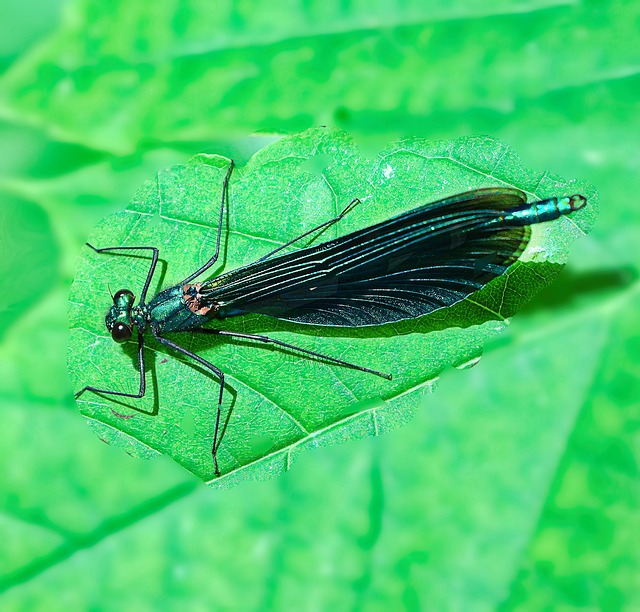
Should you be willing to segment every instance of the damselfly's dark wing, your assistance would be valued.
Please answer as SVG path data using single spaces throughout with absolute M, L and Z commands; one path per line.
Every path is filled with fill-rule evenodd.
M 220 317 L 225 317 L 252 312 L 302 323 L 344 327 L 376 325 L 418 317 L 455 304 L 502 274 L 521 254 L 529 238 L 529 226 L 507 227 L 499 222 L 505 211 L 525 204 L 526 196 L 517 189 L 480 189 L 423 206 L 391 219 L 322 244 L 251 264 L 204 283 L 200 291 L 206 304 L 215 305 Z

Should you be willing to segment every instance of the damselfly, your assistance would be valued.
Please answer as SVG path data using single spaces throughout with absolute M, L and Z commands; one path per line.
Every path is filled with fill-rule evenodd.
M 233 332 L 204 325 L 230 317 L 255 313 L 303 324 L 340 327 L 374 326 L 423 316 L 461 301 L 503 273 L 520 257 L 530 238 L 530 225 L 550 221 L 584 207 L 587 200 L 582 196 L 555 197 L 527 204 L 526 194 L 514 188 L 488 188 L 478 189 L 426 204 L 388 220 L 323 243 L 282 254 L 281 250 L 341 220 L 360 200 L 354 199 L 338 216 L 311 229 L 250 264 L 208 280 L 196 281 L 217 262 L 228 201 L 229 182 L 234 165 L 231 161 L 223 183 L 215 250 L 211 258 L 185 279 L 146 301 L 160 252 L 153 246 L 88 247 L 99 253 L 141 250 L 150 252 L 151 262 L 139 299 L 128 289 L 119 289 L 112 297 L 113 302 L 104 320 L 114 342 L 128 342 L 136 332 L 138 348 L 139 390 L 131 393 L 86 386 L 76 394 L 76 398 L 86 391 L 113 396 L 142 399 L 146 390 L 144 340 L 149 331 L 159 343 L 182 354 L 209 371 L 219 384 L 212 447 L 215 474 L 219 475 L 217 453 L 221 440 L 221 416 L 225 383 L 224 373 L 215 365 L 165 336 L 170 333 L 187 331 L 270 344 L 315 359 L 390 379 L 391 375 L 261 335 Z

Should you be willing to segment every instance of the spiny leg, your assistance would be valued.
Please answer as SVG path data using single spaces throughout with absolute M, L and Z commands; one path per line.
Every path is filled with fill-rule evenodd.
M 86 386 L 73 395 L 76 399 L 86 391 L 107 395 L 140 399 L 145 395 L 146 389 L 146 379 L 144 359 L 144 340 L 143 336 L 139 331 L 138 336 L 138 358 L 140 381 L 138 393 L 128 393 L 102 389 L 92 386 Z M 87 242 L 86 245 L 97 253 L 118 251 L 141 250 L 148 250 L 152 251 L 152 259 L 140 297 L 139 304 L 144 304 L 146 299 L 146 295 L 156 268 L 159 255 L 159 251 L 157 248 L 148 246 L 126 246 L 97 248 Z M 145 413 L 147 412 L 133 407 L 133 409 Z
M 281 246 L 278 247 L 256 261 L 259 262 L 270 258 L 277 253 L 294 243 L 308 236 L 313 233 L 326 228 L 339 221 L 357 205 L 362 202 L 356 197 L 350 203 L 338 216 L 323 223 L 309 230 Z
M 204 367 L 211 371 L 214 375 L 218 377 L 220 386 L 219 391 L 217 411 L 216 415 L 212 448 L 212 454 L 214 465 L 215 475 L 220 477 L 220 473 L 217 460 L 217 451 L 221 440 L 218 440 L 222 410 L 222 406 L 224 387 L 224 375 L 222 371 L 212 364 L 201 357 L 166 338 L 162 336 L 152 327 L 151 329 L 154 336 L 159 342 L 189 357 Z
M 208 334 L 255 341 L 267 344 L 271 344 L 299 352 L 310 356 L 353 369 L 379 376 L 388 380 L 392 378 L 391 374 L 384 373 L 348 362 L 326 355 L 271 338 L 266 336 L 226 331 L 208 328 L 198 328 L 187 331 L 195 333 Z
M 136 393 L 129 393 L 110 390 L 101 389 L 91 386 L 86 386 L 74 395 L 76 399 L 86 391 L 89 391 L 105 395 L 110 395 L 122 397 L 135 398 L 139 399 L 145 396 L 146 388 L 146 378 L 144 358 L 144 339 L 142 334 L 138 332 L 138 352 L 139 374 L 140 378 L 139 387 L 139 391 Z M 146 413 L 146 411 L 133 408 L 135 410 Z
M 224 215 L 228 201 L 228 189 L 230 177 L 234 167 L 234 163 L 231 159 L 229 166 L 223 182 L 219 220 L 216 241 L 216 247 L 214 255 L 201 267 L 185 279 L 178 284 L 183 285 L 199 276 L 212 266 L 217 260 L 219 256 L 221 244 L 221 239 L 224 219 Z
M 159 255 L 159 251 L 156 247 L 144 246 L 125 246 L 111 247 L 97 248 L 89 243 L 85 243 L 86 245 L 97 253 L 117 251 L 142 250 L 148 250 L 152 251 L 152 261 L 140 296 L 139 303 L 141 305 L 145 303 L 146 299 L 146 295 L 156 268 Z

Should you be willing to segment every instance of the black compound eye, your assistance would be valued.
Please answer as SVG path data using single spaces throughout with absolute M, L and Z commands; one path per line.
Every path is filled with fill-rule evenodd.
M 121 322 L 117 322 L 114 326 L 111 333 L 113 340 L 119 343 L 125 342 L 129 340 L 132 336 L 132 332 L 129 326 Z
M 130 290 L 126 289 L 121 289 L 116 292 L 113 296 L 113 300 L 114 304 L 117 304 L 119 298 L 123 295 L 130 295 L 133 302 L 134 297 L 133 293 Z

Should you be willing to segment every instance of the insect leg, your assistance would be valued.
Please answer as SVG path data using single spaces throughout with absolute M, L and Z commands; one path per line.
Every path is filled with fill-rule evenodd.
M 374 370 L 306 349 L 278 340 L 266 336 L 233 332 L 208 328 L 196 328 L 188 331 L 195 333 L 211 334 L 229 337 L 256 341 L 267 344 L 272 344 L 289 349 L 343 366 L 382 377 L 388 380 L 392 378 L 391 374 L 381 372 Z
M 216 242 L 216 247 L 214 255 L 201 267 L 185 279 L 178 284 L 183 285 L 191 281 L 200 275 L 212 266 L 217 260 L 219 256 L 221 243 L 221 239 L 223 227 L 224 216 L 228 201 L 228 190 L 229 180 L 234 167 L 234 162 L 231 160 L 223 182 L 219 220 Z
M 139 373 L 140 377 L 139 390 L 137 393 L 128 393 L 110 390 L 101 389 L 91 386 L 86 386 L 74 395 L 76 399 L 86 391 L 102 394 L 133 398 L 141 398 L 145 395 L 146 387 L 146 379 L 144 357 L 144 339 L 142 334 L 138 332 L 138 351 Z
M 216 476 L 220 475 L 217 459 L 217 451 L 221 441 L 218 438 L 220 426 L 224 386 L 224 375 L 222 371 L 214 365 L 202 358 L 159 334 L 153 327 L 150 327 L 155 338 L 161 343 L 189 357 L 204 367 L 211 371 L 214 375 L 218 377 L 220 386 L 219 391 L 217 411 L 215 422 L 214 433 L 212 448 L 212 454 Z
M 315 232 L 326 228 L 340 220 L 357 205 L 362 202 L 356 197 L 338 216 L 323 223 L 314 228 L 311 229 L 281 246 L 275 249 L 266 255 L 256 261 L 259 262 L 270 258 L 274 255 L 292 244 L 306 237 Z
M 146 295 L 152 279 L 157 263 L 159 255 L 159 251 L 157 248 L 148 246 L 125 246 L 113 247 L 97 248 L 87 242 L 86 245 L 97 253 L 116 251 L 139 250 L 152 250 L 152 260 L 145 282 L 143 289 L 140 296 L 139 304 L 144 304 L 146 300 Z

